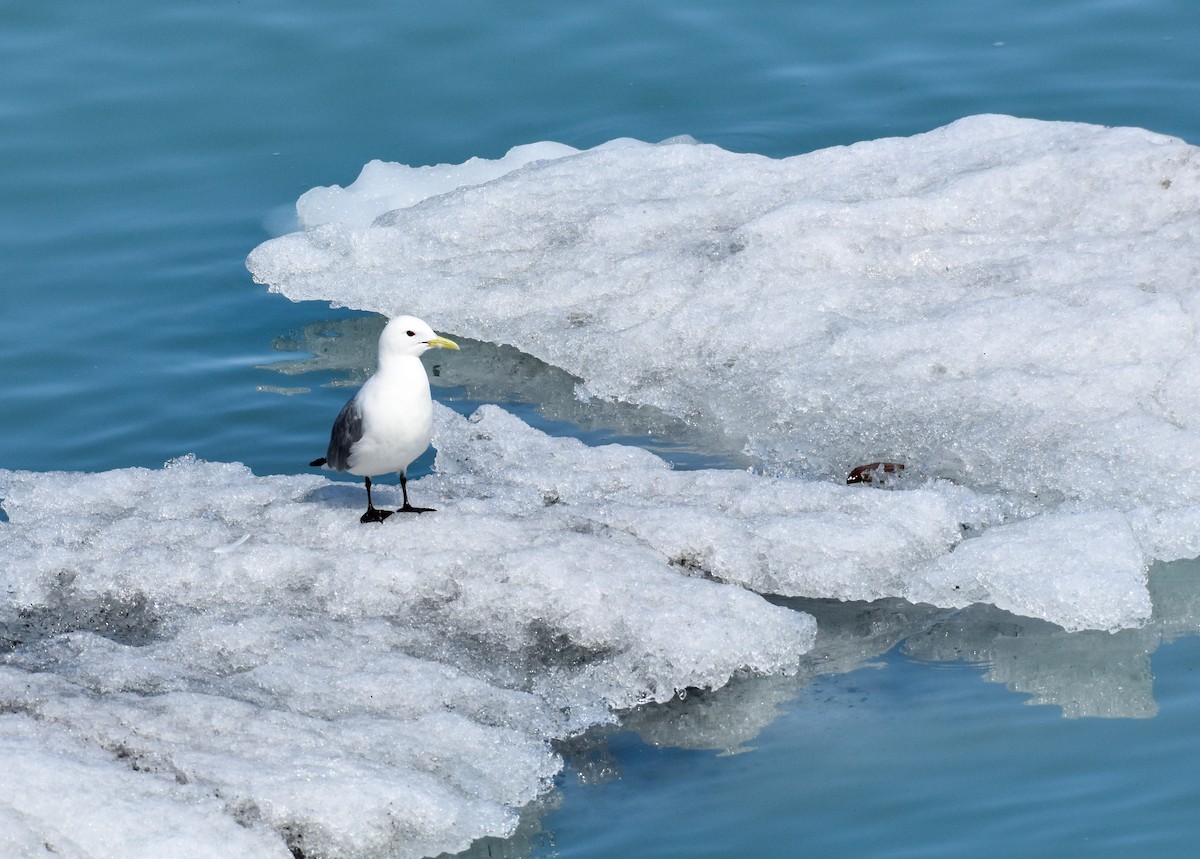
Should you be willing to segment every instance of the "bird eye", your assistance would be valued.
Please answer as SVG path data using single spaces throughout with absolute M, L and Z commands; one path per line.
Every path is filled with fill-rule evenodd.
M 413 337 L 415 336 L 415 332 L 409 329 L 406 333 L 408 337 Z

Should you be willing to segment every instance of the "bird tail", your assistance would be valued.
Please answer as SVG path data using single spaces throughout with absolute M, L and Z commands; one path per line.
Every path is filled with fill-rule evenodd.
M 320 467 L 325 466 L 327 462 L 327 458 L 319 458 L 309 463 L 310 467 Z

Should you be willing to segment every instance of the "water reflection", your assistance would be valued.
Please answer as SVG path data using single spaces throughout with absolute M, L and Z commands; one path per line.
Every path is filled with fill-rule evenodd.
M 1200 559 L 1155 565 L 1149 576 L 1154 615 L 1144 627 L 1111 633 L 1095 631 L 1069 633 L 1050 623 L 1014 615 L 986 604 L 959 610 L 937 609 L 896 600 L 850 603 L 821 600 L 786 600 L 779 603 L 814 614 L 819 624 L 816 646 L 804 659 L 800 672 L 792 677 L 746 678 L 717 691 L 691 695 L 660 707 L 644 708 L 628 716 L 624 724 L 654 746 L 716 750 L 725 753 L 742 752 L 800 690 L 821 675 L 845 673 L 871 665 L 874 660 L 896 647 L 908 658 L 931 663 L 966 663 L 985 666 L 984 679 L 1029 696 L 1028 704 L 1058 706 L 1064 717 L 1147 718 L 1157 713 L 1150 659 L 1156 649 L 1181 637 L 1200 634 Z
M 657 409 L 592 397 L 579 378 L 509 346 L 476 341 L 448 332 L 462 348 L 451 359 L 433 354 L 425 356 L 436 398 L 466 414 L 482 403 L 495 403 L 535 423 L 542 430 L 553 435 L 572 435 L 590 444 L 621 443 L 639 446 L 654 452 L 678 468 L 748 468 L 755 462 L 743 453 L 746 439 L 729 436 L 715 427 L 695 425 Z M 315 372 L 333 376 L 327 385 L 357 387 L 375 370 L 377 339 L 386 321 L 383 316 L 370 316 L 316 322 L 293 334 L 276 338 L 271 348 L 284 353 L 304 353 L 304 357 L 285 359 L 264 367 L 292 377 Z
M 1200 632 L 1200 559 L 1155 565 L 1149 577 L 1154 603 L 1153 617 L 1143 628 L 1115 633 L 1095 632 L 1070 633 L 1043 621 L 1019 617 L 990 606 L 978 605 L 961 611 L 897 601 L 845 602 L 794 599 L 775 602 L 816 615 L 819 627 L 816 645 L 793 676 L 743 677 L 716 691 L 696 691 L 662 705 L 645 706 L 624 715 L 620 725 L 598 728 L 557 746 L 566 763 L 565 777 L 590 786 L 621 778 L 621 755 L 610 746 L 622 732 L 632 732 L 652 747 L 714 751 L 721 755 L 753 752 L 755 739 L 806 691 L 820 685 L 821 678 L 873 667 L 887 668 L 882 656 L 897 649 L 908 659 L 931 664 L 960 663 L 983 666 L 982 678 L 1028 696 L 1028 704 L 1057 706 L 1064 717 L 1147 718 L 1157 714 L 1150 657 L 1158 647 Z M 543 827 L 544 817 L 562 804 L 562 794 L 556 789 L 523 810 L 517 833 L 509 839 L 483 838 L 457 858 L 541 856 L 553 848 L 554 834 Z

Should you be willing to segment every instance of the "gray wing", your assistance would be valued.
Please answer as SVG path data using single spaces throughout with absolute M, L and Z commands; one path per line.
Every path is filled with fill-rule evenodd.
M 353 445 L 363 436 L 363 423 L 361 411 L 355 396 L 346 403 L 333 425 L 326 458 L 328 467 L 342 472 L 350 467 L 348 461 Z

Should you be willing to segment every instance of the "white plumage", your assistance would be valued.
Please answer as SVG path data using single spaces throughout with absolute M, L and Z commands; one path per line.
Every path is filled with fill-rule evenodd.
M 396 511 L 375 509 L 371 497 L 371 477 L 392 472 L 399 472 L 404 505 L 398 512 L 429 512 L 432 508 L 413 507 L 408 501 L 405 470 L 430 444 L 432 432 L 432 403 L 428 377 L 419 357 L 431 348 L 459 349 L 453 341 L 438 335 L 423 321 L 413 316 L 401 316 L 389 321 L 380 335 L 377 370 L 345 406 L 334 423 L 326 457 L 313 461 L 311 465 L 364 476 L 369 509 L 361 517 L 362 522 L 382 521 Z

